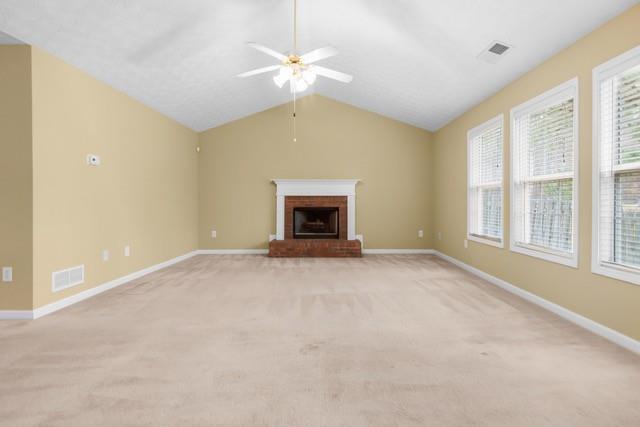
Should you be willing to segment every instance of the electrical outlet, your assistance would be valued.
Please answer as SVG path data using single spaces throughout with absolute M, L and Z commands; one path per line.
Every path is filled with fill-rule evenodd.
M 12 282 L 12 267 L 2 267 L 2 281 L 5 282 Z
M 213 239 L 217 238 L 217 232 L 216 230 L 212 230 L 211 233 L 211 238 Z
M 440 240 L 441 242 L 442 238 L 442 232 L 438 232 L 437 235 L 438 240 Z
M 468 240 L 466 239 L 464 239 L 464 248 L 468 248 Z
M 130 248 L 131 247 L 127 245 L 126 247 L 125 245 L 124 251 L 124 255 L 125 257 L 129 257 L 131 253 Z
M 421 228 L 418 232 L 418 236 L 419 238 L 423 238 L 424 236 L 424 232 Z
M 109 261 L 109 250 L 105 249 L 102 252 L 102 259 L 104 262 Z

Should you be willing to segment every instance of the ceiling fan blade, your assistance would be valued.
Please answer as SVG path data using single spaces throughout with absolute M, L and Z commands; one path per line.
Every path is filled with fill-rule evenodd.
M 253 48 L 278 59 L 281 61 L 285 61 L 289 58 L 287 56 L 267 47 L 253 42 L 249 42 L 248 45 Z
M 305 64 L 310 64 L 318 61 L 324 59 L 334 56 L 338 54 L 338 50 L 332 47 L 329 46 L 321 48 L 312 51 L 305 54 L 300 57 L 301 61 Z
M 353 80 L 353 76 L 337 71 L 323 67 L 314 65 L 311 69 L 318 75 L 330 78 L 341 82 L 348 83 Z
M 244 73 L 238 74 L 237 77 L 243 78 L 252 76 L 264 73 L 271 71 L 277 70 L 282 66 L 280 65 L 272 65 L 274 66 L 269 66 L 257 69 L 252 70 Z

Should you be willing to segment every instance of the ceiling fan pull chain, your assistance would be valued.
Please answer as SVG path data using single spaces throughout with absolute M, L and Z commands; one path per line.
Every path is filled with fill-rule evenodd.
M 297 138 L 296 133 L 297 133 L 296 122 L 296 91 L 294 87 L 293 98 L 293 142 L 297 142 Z

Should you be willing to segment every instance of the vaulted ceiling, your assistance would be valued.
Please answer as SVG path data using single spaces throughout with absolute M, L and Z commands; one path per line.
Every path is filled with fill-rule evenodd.
M 354 81 L 347 85 L 320 78 L 313 88 L 316 93 L 429 130 L 437 129 L 546 59 L 629 7 L 638 4 L 638 0 L 393 0 L 299 0 L 299 50 L 303 52 L 327 45 L 335 46 L 341 54 L 321 64 L 354 75 Z M 246 42 L 255 41 L 283 52 L 291 51 L 292 0 L 0 0 L 0 31 L 50 52 L 138 100 L 199 132 L 288 101 L 291 96 L 286 89 L 278 89 L 267 74 L 247 79 L 237 79 L 236 74 L 273 63 L 271 58 L 246 46 Z M 514 49 L 497 64 L 490 64 L 477 59 L 478 54 L 495 39 L 513 45 Z

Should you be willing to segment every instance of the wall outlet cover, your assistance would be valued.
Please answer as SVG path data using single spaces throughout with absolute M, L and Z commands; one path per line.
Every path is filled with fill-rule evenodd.
M 125 245 L 124 251 L 124 255 L 125 257 L 129 257 L 131 253 L 130 248 L 131 247 L 127 245 L 126 247 Z
M 212 230 L 211 232 L 211 236 L 214 240 L 217 236 L 217 232 L 216 230 Z
M 105 262 L 109 260 L 109 251 L 106 249 L 102 251 L 102 260 L 105 261 Z
M 12 267 L 2 267 L 2 281 L 5 282 L 12 282 L 13 279 L 12 274 Z
M 424 232 L 421 228 L 418 232 L 418 236 L 419 238 L 423 238 L 424 236 Z

